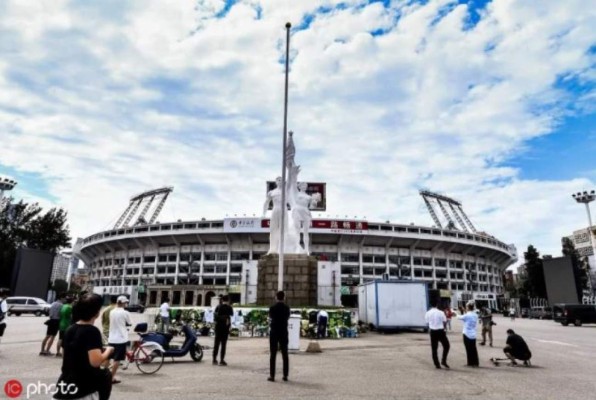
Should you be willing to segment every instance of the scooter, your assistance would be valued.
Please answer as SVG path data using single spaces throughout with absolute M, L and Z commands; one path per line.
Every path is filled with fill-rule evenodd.
M 183 357 L 190 353 L 191 358 L 196 362 L 200 362 L 203 357 L 203 347 L 198 343 L 196 333 L 187 325 L 182 326 L 182 332 L 185 338 L 183 344 L 179 348 L 171 346 L 170 343 L 174 335 L 170 333 L 154 332 L 145 332 L 148 330 L 145 323 L 144 332 L 140 329 L 138 330 L 143 342 L 155 342 L 161 345 L 164 350 L 164 357 L 170 357 L 174 358 Z

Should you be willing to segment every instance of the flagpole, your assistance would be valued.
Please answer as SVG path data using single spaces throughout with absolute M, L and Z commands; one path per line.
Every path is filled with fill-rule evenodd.
M 286 50 L 285 71 L 284 116 L 283 129 L 282 172 L 281 193 L 282 191 L 281 206 L 281 220 L 280 237 L 279 254 L 278 277 L 278 291 L 283 291 L 284 259 L 284 254 L 285 218 L 287 210 L 286 199 L 286 166 L 287 126 L 288 98 L 289 56 L 290 33 L 291 23 L 287 22 L 285 26 L 286 28 Z

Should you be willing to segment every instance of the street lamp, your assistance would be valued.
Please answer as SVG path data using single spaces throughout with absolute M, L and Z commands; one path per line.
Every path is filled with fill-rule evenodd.
M 9 191 L 13 189 L 17 184 L 18 183 L 14 180 L 4 177 L 0 177 L 0 203 L 1 205 L 3 199 L 4 191 Z
M 589 223 L 588 230 L 588 235 L 590 239 L 592 250 L 593 257 L 596 259 L 596 249 L 593 238 L 592 226 L 592 222 L 589 204 L 596 199 L 596 193 L 593 189 L 591 192 L 584 191 L 583 193 L 579 192 L 575 194 L 572 194 L 572 196 L 578 203 L 582 203 L 585 205 Z M 588 280 L 591 294 L 593 294 L 593 288 L 590 271 L 588 269 Z

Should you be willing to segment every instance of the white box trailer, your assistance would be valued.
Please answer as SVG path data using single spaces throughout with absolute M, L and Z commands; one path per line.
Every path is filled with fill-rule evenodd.
M 429 301 L 428 284 L 424 282 L 396 280 L 375 280 L 358 286 L 359 316 L 360 320 L 367 324 L 371 325 L 377 330 L 417 328 L 427 331 L 428 327 L 425 321 L 425 314 L 429 307 Z

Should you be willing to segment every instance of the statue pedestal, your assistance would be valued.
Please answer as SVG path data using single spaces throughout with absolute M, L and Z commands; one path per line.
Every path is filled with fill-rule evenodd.
M 315 257 L 301 254 L 284 254 L 284 272 L 283 287 L 286 297 L 286 303 L 291 307 L 309 306 L 312 307 L 317 307 L 317 287 L 318 283 L 317 270 L 317 260 Z M 261 258 L 258 263 L 258 273 L 257 304 L 262 306 L 271 305 L 276 301 L 275 297 L 278 287 L 278 279 L 279 255 L 266 255 Z

